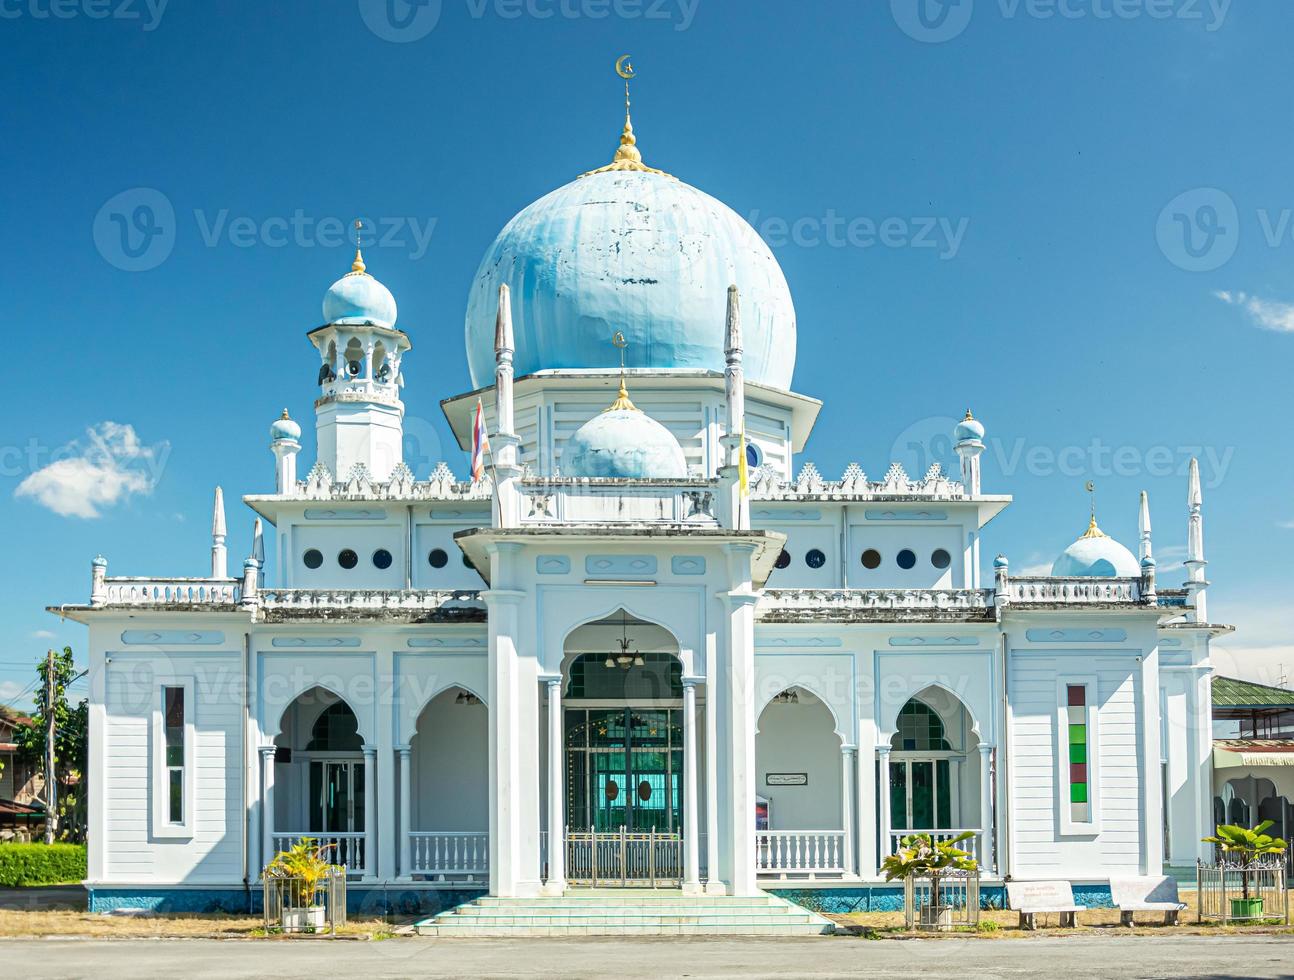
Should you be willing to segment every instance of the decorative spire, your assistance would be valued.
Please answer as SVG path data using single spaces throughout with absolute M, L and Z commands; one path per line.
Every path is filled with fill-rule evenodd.
M 285 407 L 282 411 L 281 420 L 290 420 L 289 409 Z
M 1148 493 L 1143 490 L 1140 494 L 1139 525 L 1141 560 L 1153 559 L 1152 542 L 1152 530 L 1148 500 Z
M 363 260 L 362 253 L 360 247 L 360 233 L 362 229 L 362 220 L 356 219 L 354 223 L 356 243 L 356 251 L 355 258 L 352 264 L 350 276 L 363 275 L 366 273 L 366 266 Z
M 974 419 L 971 409 L 968 407 L 966 410 L 965 415 L 963 421 L 973 421 Z
M 640 411 L 629 398 L 626 386 L 625 373 L 625 353 L 628 343 L 622 332 L 617 331 L 612 340 L 612 344 L 620 350 L 620 377 L 618 398 L 604 411 L 608 412 L 617 411 Z
M 1084 539 L 1097 538 L 1104 538 L 1108 536 L 1101 531 L 1097 524 L 1095 513 L 1095 485 L 1093 481 L 1088 481 L 1085 488 L 1090 495 L 1091 503 L 1091 511 L 1089 525 L 1087 529 L 1081 537 Z
M 625 80 L 625 120 L 618 148 L 611 164 L 579 175 L 583 177 L 601 173 L 623 171 L 645 172 L 670 177 L 665 172 L 646 166 L 642 161 L 642 155 L 637 146 L 630 115 L 630 80 L 635 77 L 636 72 L 630 63 L 630 55 L 626 54 L 617 59 L 615 69 L 618 75 Z
M 510 304 L 510 290 L 508 284 L 500 284 L 498 294 L 498 304 L 496 318 L 496 326 L 494 347 L 496 354 L 505 350 L 511 352 L 515 351 L 515 346 Z
M 743 348 L 740 316 L 739 293 L 738 288 L 734 283 L 728 287 L 725 331 L 725 353 L 741 352 Z
M 223 538 L 227 535 L 223 493 L 222 488 L 218 485 L 215 489 L 213 511 L 212 536 Z
M 212 579 L 224 579 L 228 577 L 226 541 L 226 525 L 223 492 L 221 486 L 215 487 L 212 524 L 211 573 Z

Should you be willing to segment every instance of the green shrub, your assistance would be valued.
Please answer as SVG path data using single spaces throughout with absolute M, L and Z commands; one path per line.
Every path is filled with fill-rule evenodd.
M 60 884 L 83 881 L 87 873 L 87 854 L 85 845 L 55 843 L 51 845 L 40 843 L 0 843 L 0 886 L 9 887 Z

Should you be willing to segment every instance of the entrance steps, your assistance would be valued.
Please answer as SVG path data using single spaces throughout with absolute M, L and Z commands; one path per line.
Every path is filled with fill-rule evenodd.
M 833 924 L 821 916 L 772 895 L 751 897 L 687 896 L 678 891 L 621 889 L 617 890 L 572 890 L 562 897 L 509 898 L 483 897 L 415 924 L 418 935 L 442 937 L 631 936 L 694 935 L 796 936 L 819 935 L 833 931 Z

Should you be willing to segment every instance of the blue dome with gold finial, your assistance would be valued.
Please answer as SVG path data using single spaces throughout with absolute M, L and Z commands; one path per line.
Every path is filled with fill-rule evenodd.
M 643 479 L 681 479 L 687 476 L 687 465 L 680 443 L 664 425 L 637 409 L 629 399 L 622 379 L 619 396 L 608 409 L 583 424 L 569 439 L 562 453 L 560 469 L 564 477 Z
M 272 423 L 270 431 L 272 441 L 279 441 L 284 440 L 299 441 L 301 433 L 300 425 L 290 418 L 288 410 L 284 408 L 281 417 Z
M 606 342 L 618 330 L 628 339 L 630 368 L 723 370 L 727 289 L 734 283 L 741 289 L 745 378 L 787 390 L 792 380 L 796 346 L 795 313 L 788 284 L 772 252 L 750 224 L 723 203 L 673 177 L 643 165 L 628 116 L 614 162 L 564 185 L 524 209 L 503 228 L 480 264 L 469 295 L 465 329 L 469 368 L 474 386 L 489 385 L 494 371 L 494 330 L 499 284 L 508 284 L 514 298 L 515 370 L 518 377 L 546 369 L 613 368 L 616 358 Z
M 357 249 L 351 272 L 342 277 L 329 288 L 323 300 L 323 315 L 325 324 L 357 325 L 369 323 L 393 329 L 397 318 L 397 309 L 394 297 L 384 285 L 367 273 L 360 251 Z
M 1052 565 L 1051 575 L 1061 577 L 1139 577 L 1141 573 L 1137 559 L 1127 548 L 1100 530 L 1093 514 L 1086 532 L 1063 552 Z

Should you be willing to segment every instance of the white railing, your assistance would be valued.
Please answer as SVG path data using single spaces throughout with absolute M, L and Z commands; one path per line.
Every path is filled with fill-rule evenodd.
M 485 608 L 478 591 L 460 590 L 382 590 L 349 589 L 341 590 L 307 589 L 259 589 L 257 593 L 258 604 L 265 609 L 320 610 L 342 608 L 376 610 L 423 610 L 456 607 L 478 609 Z
M 130 606 L 208 606 L 235 605 L 241 601 L 241 581 L 232 579 L 190 578 L 131 578 L 119 577 L 106 579 L 103 593 L 106 604 Z
M 844 831 L 784 830 L 784 831 L 756 831 L 756 870 L 759 875 L 775 875 L 783 878 L 796 877 L 816 877 L 820 875 L 843 875 L 846 870 L 844 864 Z
M 409 832 L 411 863 L 410 874 L 443 880 L 454 878 L 472 880 L 485 877 L 489 871 L 489 835 L 485 832 L 416 832 Z
M 697 479 L 633 481 L 618 479 L 596 480 L 554 477 L 540 480 L 526 480 L 521 483 L 522 521 L 526 524 L 578 523 L 627 523 L 682 524 L 708 526 L 717 525 L 718 482 Z
M 317 845 L 327 847 L 324 857 L 327 862 L 345 867 L 350 874 L 364 873 L 368 870 L 365 861 L 365 833 L 361 831 L 336 833 L 314 832 L 277 833 L 273 834 L 273 843 L 276 853 L 286 851 L 304 838 L 311 838 Z
M 971 854 L 979 865 L 981 872 L 989 871 L 985 864 L 985 853 L 982 843 L 983 834 L 981 830 L 974 828 L 963 828 L 961 829 L 937 829 L 891 830 L 889 834 L 889 848 L 886 856 L 898 852 L 903 838 L 916 834 L 931 834 L 936 843 L 953 839 L 968 831 L 974 835 L 956 847 Z
M 1115 603 L 1133 603 L 1141 601 L 1140 580 L 1135 578 L 1039 577 L 1031 578 L 1013 578 L 1008 579 L 1008 595 L 1011 603 L 1082 604 Z
M 759 606 L 760 611 L 827 611 L 835 609 L 860 612 L 873 611 L 949 612 L 966 611 L 985 611 L 993 608 L 993 591 L 988 589 L 815 589 L 772 588 L 764 590 Z

